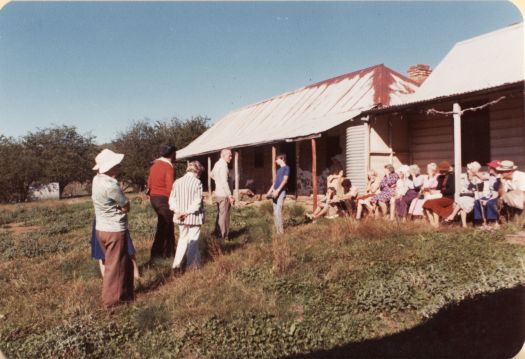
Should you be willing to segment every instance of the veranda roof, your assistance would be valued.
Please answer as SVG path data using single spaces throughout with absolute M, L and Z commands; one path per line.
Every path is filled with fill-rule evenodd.
M 379 105 L 383 106 L 399 100 L 401 96 L 413 93 L 417 86 L 412 80 L 381 64 L 310 85 L 233 111 L 218 121 L 213 126 L 187 146 L 177 152 L 177 157 L 182 159 L 219 151 L 224 148 L 237 148 L 297 138 L 321 133 L 335 127 L 367 110 Z
M 415 93 L 393 100 L 390 106 L 403 105 L 419 102 L 498 87 L 503 85 L 516 83 L 525 80 L 524 33 L 523 22 L 456 43 L 454 46 L 426 80 Z

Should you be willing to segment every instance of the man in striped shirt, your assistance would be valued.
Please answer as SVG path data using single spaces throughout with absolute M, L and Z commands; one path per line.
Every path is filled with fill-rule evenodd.
M 193 161 L 188 164 L 185 175 L 174 183 L 169 200 L 170 209 L 174 212 L 173 222 L 179 226 L 179 240 L 177 245 L 173 267 L 174 272 L 182 269 L 181 264 L 186 254 L 188 267 L 197 266 L 200 264 L 200 256 L 198 248 L 198 241 L 202 224 L 204 219 L 203 194 L 202 184 L 200 177 L 205 168 L 197 161 Z

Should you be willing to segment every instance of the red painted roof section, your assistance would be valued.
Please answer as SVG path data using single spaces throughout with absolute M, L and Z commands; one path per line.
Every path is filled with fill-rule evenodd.
M 296 138 L 324 132 L 353 118 L 363 111 L 376 107 L 383 107 L 415 91 L 417 84 L 412 80 L 390 69 L 382 64 L 380 64 L 319 82 L 234 110 L 217 122 L 208 130 L 184 149 L 178 151 L 178 158 L 185 158 L 199 154 L 208 153 L 227 147 L 239 147 L 279 141 L 291 138 Z

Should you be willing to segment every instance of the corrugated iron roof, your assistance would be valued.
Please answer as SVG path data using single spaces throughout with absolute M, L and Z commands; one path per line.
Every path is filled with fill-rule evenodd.
M 426 80 L 415 93 L 401 97 L 391 102 L 391 107 L 401 106 L 413 103 L 421 102 L 483 90 L 508 84 L 516 83 L 525 80 L 524 37 L 523 23 L 520 23 L 456 43 L 450 51 Z
M 287 139 L 312 135 L 326 131 L 356 116 L 363 111 L 378 106 L 386 106 L 406 94 L 413 93 L 417 86 L 413 81 L 381 64 L 320 82 L 232 111 L 186 147 L 177 152 L 177 158 L 185 158 L 217 151 L 223 148 L 233 148 L 280 141 Z

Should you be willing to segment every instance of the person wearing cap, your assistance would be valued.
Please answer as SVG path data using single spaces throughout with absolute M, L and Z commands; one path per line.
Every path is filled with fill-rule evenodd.
M 452 168 L 448 161 L 443 161 L 438 166 L 439 175 L 437 181 L 437 188 L 440 192 L 442 196 L 441 198 L 428 200 L 423 204 L 423 208 L 427 217 L 429 220 L 431 225 L 437 228 L 440 222 L 440 218 L 447 218 L 451 214 L 453 210 L 455 191 L 455 182 Z
M 156 258 L 165 258 L 172 257 L 175 253 L 175 242 L 173 218 L 173 213 L 170 209 L 168 204 L 170 194 L 174 181 L 175 174 L 173 164 L 176 157 L 176 147 L 171 145 L 162 145 L 160 153 L 160 157 L 154 160 L 150 169 L 147 183 L 150 202 L 157 215 L 157 224 L 156 231 L 150 254 L 150 261 Z
M 495 228 L 499 227 L 497 203 L 499 196 L 499 191 L 501 186 L 501 182 L 495 169 L 500 166 L 501 161 L 497 160 L 493 160 L 487 164 L 489 171 L 489 178 L 486 182 L 485 189 L 481 198 L 477 199 L 474 204 L 474 221 L 482 221 L 482 228 L 490 228 L 491 224 Z
M 229 170 L 228 165 L 232 159 L 232 151 L 229 149 L 222 149 L 220 155 L 220 159 L 215 163 L 211 173 L 211 177 L 215 183 L 215 190 L 214 194 L 217 207 L 217 214 L 215 224 L 215 235 L 222 240 L 227 239 L 229 234 L 230 218 L 231 207 L 235 203 L 235 199 L 230 189 L 229 178 Z
M 172 269 L 175 275 L 179 274 L 183 271 L 182 264 L 184 257 L 186 257 L 186 266 L 193 267 L 200 265 L 200 257 L 198 243 L 201 227 L 204 221 L 203 188 L 200 178 L 205 168 L 197 161 L 193 161 L 188 163 L 186 174 L 174 183 L 169 200 L 170 209 L 174 212 L 173 222 L 179 226 L 179 233 L 180 233 Z
M 131 204 L 118 184 L 116 177 L 120 170 L 120 164 L 124 156 L 105 148 L 95 158 L 96 164 L 93 170 L 99 170 L 92 183 L 92 200 L 94 205 L 96 220 L 96 237 L 102 249 L 105 259 L 102 293 L 102 304 L 106 309 L 125 301 L 133 300 L 133 265 L 128 251 L 126 234 L 128 229 L 128 214 Z
M 507 160 L 503 160 L 496 169 L 500 176 L 503 186 L 503 191 L 504 193 L 502 197 L 503 202 L 506 206 L 520 211 L 524 209 L 525 195 L 525 172 L 519 171 L 513 161 Z

